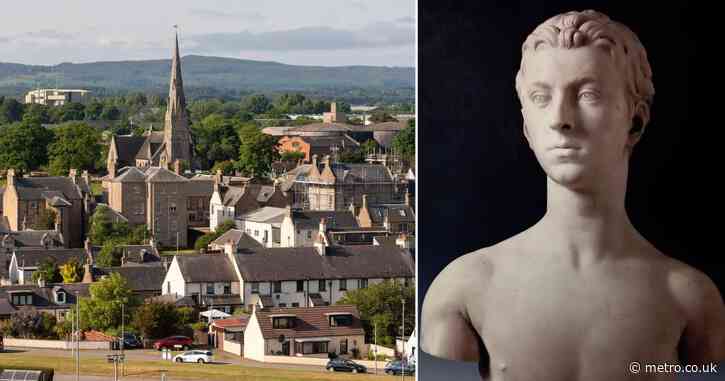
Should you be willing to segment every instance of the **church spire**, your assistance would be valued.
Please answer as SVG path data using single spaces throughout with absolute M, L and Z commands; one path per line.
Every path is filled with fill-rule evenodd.
M 181 62 L 179 48 L 178 30 L 175 34 L 175 45 L 172 59 L 169 96 L 165 118 L 164 133 L 164 137 L 165 153 L 160 160 L 160 166 L 166 166 L 171 165 L 177 160 L 181 160 L 191 164 L 192 156 L 192 141 L 186 106 L 181 69 Z M 174 25 L 175 30 L 178 27 Z

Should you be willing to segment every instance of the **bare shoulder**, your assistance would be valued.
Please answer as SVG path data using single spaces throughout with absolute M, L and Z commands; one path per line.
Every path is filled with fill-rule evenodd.
M 421 320 L 421 343 L 423 350 L 432 355 L 452 360 L 467 361 L 478 361 L 482 356 L 486 356 L 485 350 L 468 313 L 469 300 L 480 296 L 481 292 L 485 292 L 486 286 L 494 271 L 494 264 L 492 258 L 492 249 L 481 249 L 462 256 L 450 263 L 435 279 L 428 290 L 423 301 Z
M 663 255 L 662 264 L 667 275 L 668 286 L 671 294 L 683 312 L 686 318 L 686 325 L 682 335 L 680 346 L 680 354 L 683 360 L 689 362 L 721 361 L 725 359 L 725 306 L 721 295 L 716 285 L 705 273 L 693 267 L 675 259 Z

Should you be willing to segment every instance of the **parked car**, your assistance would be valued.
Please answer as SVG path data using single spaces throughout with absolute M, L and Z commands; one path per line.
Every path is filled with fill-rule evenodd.
M 395 360 L 387 363 L 384 369 L 386 374 L 398 375 L 402 374 L 407 375 L 415 375 L 415 364 L 407 363 L 409 362 L 404 362 L 399 360 Z
M 134 335 L 130 333 L 124 333 L 123 338 L 119 337 L 119 340 L 123 340 L 123 345 L 124 349 L 128 349 L 143 348 L 143 345 L 141 341 Z
M 173 358 L 174 362 L 187 362 L 208 363 L 212 362 L 212 351 L 195 350 L 191 350 L 193 351 L 188 351 L 181 354 L 177 355 Z
M 334 358 L 329 361 L 326 366 L 326 370 L 331 371 L 345 371 L 355 373 L 366 373 L 368 369 L 364 366 L 347 359 L 339 358 Z
M 161 350 L 165 348 L 173 349 L 176 348 L 181 348 L 184 350 L 188 350 L 192 345 L 193 341 L 191 338 L 184 336 L 172 336 L 158 340 L 154 344 L 154 348 L 157 350 Z

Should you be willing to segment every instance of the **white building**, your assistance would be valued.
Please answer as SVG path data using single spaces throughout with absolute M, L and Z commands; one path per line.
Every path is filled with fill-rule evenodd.
M 264 207 L 239 217 L 236 221 L 237 228 L 241 230 L 265 247 L 281 247 L 280 233 L 283 220 L 288 213 L 288 208 L 268 207 Z
M 288 210 L 281 224 L 281 247 L 312 247 L 314 243 L 321 221 L 324 220 L 326 227 L 334 229 L 345 228 L 355 229 L 359 227 L 358 222 L 351 211 L 330 211 Z
M 28 92 L 25 97 L 25 104 L 41 104 L 51 106 L 60 106 L 72 102 L 85 103 L 89 97 L 89 91 L 80 89 L 36 89 Z
M 183 255 L 175 256 L 165 276 L 162 287 L 162 295 L 173 295 L 177 300 L 187 296 L 191 297 L 195 304 L 207 308 L 213 308 L 230 314 L 235 307 L 241 306 L 242 302 L 240 296 L 240 281 L 233 264 L 225 254 L 207 254 L 205 255 Z

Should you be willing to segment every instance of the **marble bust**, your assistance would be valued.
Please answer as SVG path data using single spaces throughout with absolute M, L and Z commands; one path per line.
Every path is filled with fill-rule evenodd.
M 479 362 L 481 378 L 496 380 L 583 380 L 674 379 L 675 374 L 636 374 L 630 364 L 666 364 L 704 364 L 725 360 L 725 306 L 718 289 L 704 273 L 661 253 L 635 230 L 624 208 L 630 155 L 649 123 L 654 90 L 650 65 L 645 50 L 637 36 L 627 27 L 594 10 L 556 15 L 537 27 L 523 43 L 521 65 L 515 81 L 523 119 L 523 134 L 547 177 L 547 207 L 545 215 L 532 227 L 498 244 L 461 256 L 447 266 L 434 280 L 423 302 L 420 333 L 422 349 L 431 355 L 454 360 Z

